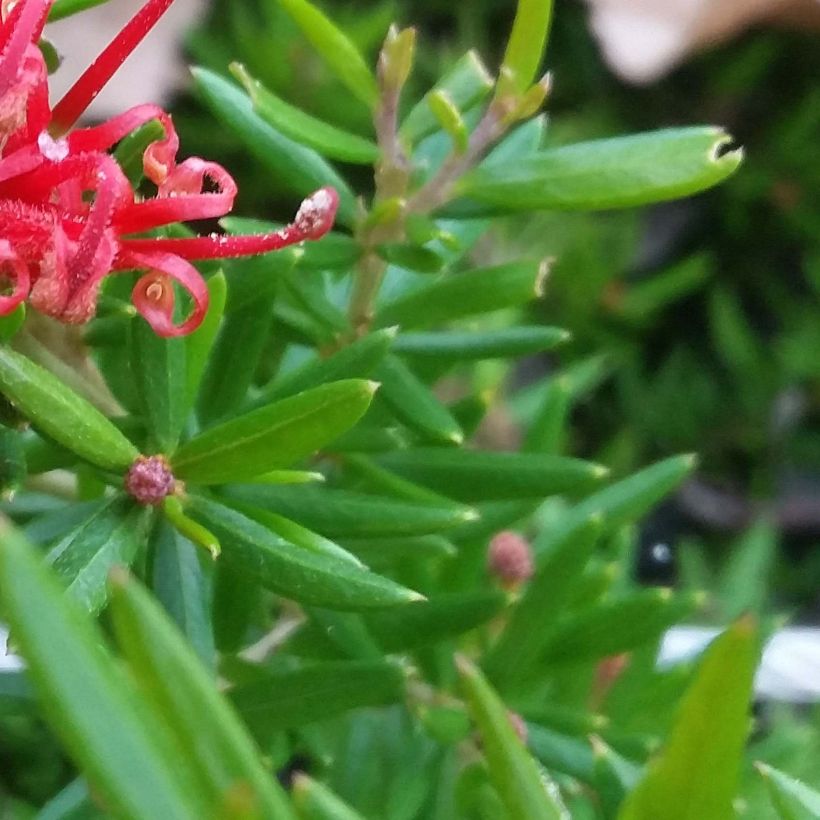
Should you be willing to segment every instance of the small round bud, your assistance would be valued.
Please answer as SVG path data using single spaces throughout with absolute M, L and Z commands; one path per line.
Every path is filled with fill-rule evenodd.
M 534 572 L 534 565 L 531 547 L 525 539 L 513 531 L 503 531 L 496 534 L 490 542 L 488 553 L 488 568 L 490 573 L 506 585 L 516 585 L 525 582 L 531 578 Z
M 125 477 L 124 484 L 126 492 L 142 505 L 160 505 L 166 497 L 173 494 L 177 485 L 175 478 L 165 457 L 161 455 L 145 456 L 140 454 L 131 466 Z

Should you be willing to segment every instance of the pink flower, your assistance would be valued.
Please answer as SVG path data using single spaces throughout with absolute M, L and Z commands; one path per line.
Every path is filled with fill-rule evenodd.
M 194 157 L 177 162 L 179 141 L 170 115 L 154 104 L 139 105 L 97 126 L 69 131 L 91 101 L 174 0 L 149 0 L 52 110 L 48 103 L 47 69 L 37 43 L 53 0 L 2 0 L 0 30 L 0 269 L 12 292 L 0 296 L 0 315 L 6 315 L 27 299 L 36 310 L 67 323 L 85 323 L 95 314 L 98 291 L 106 274 L 135 269 L 146 271 L 132 291 L 133 304 L 160 336 L 171 337 L 191 333 L 201 322 L 208 308 L 208 290 L 192 261 L 259 254 L 323 236 L 331 228 L 339 199 L 333 188 L 322 188 L 304 201 L 293 223 L 274 233 L 249 236 L 212 235 L 187 239 L 137 238 L 132 235 L 177 222 L 221 217 L 231 211 L 238 190 L 232 177 L 218 164 Z M 156 197 L 141 199 L 109 152 L 124 136 L 153 119 L 164 127 L 165 137 L 148 145 L 142 158 L 145 175 L 157 188 Z M 175 297 L 174 282 L 189 292 L 193 306 L 189 316 L 178 326 L 173 323 Z

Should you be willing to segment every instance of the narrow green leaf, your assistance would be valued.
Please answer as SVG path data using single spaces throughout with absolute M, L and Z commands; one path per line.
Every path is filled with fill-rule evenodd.
M 358 49 L 343 32 L 308 0 L 279 0 L 280 5 L 291 17 L 329 68 L 350 91 L 370 108 L 374 108 L 378 100 L 378 90 L 375 78 Z
M 550 380 L 539 407 L 527 431 L 523 446 L 524 452 L 549 453 L 558 453 L 561 449 L 562 440 L 565 434 L 566 423 L 571 404 L 571 392 L 568 378 L 564 375 Z
M 420 601 L 365 615 L 365 624 L 387 653 L 406 651 L 454 637 L 482 625 L 497 615 L 505 605 L 507 599 L 503 593 L 494 591 L 476 591 L 436 596 L 427 601 Z
M 718 597 L 723 615 L 727 618 L 733 619 L 748 611 L 761 616 L 768 601 L 772 575 L 778 552 L 778 533 L 769 521 L 762 519 L 752 525 L 746 533 L 734 543 L 720 578 L 720 593 Z
M 382 360 L 393 343 L 397 332 L 397 328 L 386 328 L 371 333 L 342 348 L 327 358 L 312 359 L 303 365 L 276 378 L 269 386 L 264 389 L 256 403 L 267 402 L 333 381 L 346 378 L 369 378 Z
M 75 393 L 52 374 L 30 360 L 3 346 L 0 350 L 0 390 L 38 429 L 82 458 L 105 469 L 121 470 L 129 467 L 138 454 L 137 448 L 104 416 L 84 399 Z
M 599 513 L 602 517 L 604 532 L 614 532 L 629 523 L 636 521 L 686 478 L 697 464 L 696 456 L 687 454 L 672 457 L 658 462 L 589 496 L 560 519 L 556 526 L 545 532 L 535 542 L 537 553 L 548 552 L 553 542 L 578 526 L 583 526 L 591 514 Z
M 532 723 L 527 722 L 527 742 L 530 750 L 537 760 L 549 770 L 562 773 L 588 783 L 593 780 L 594 758 L 589 743 L 576 737 L 572 737 Z
M 211 614 L 213 590 L 213 560 L 199 548 L 165 524 L 159 528 L 153 544 L 152 586 L 154 593 L 182 632 L 202 663 L 209 669 L 215 668 L 216 655 Z
M 570 339 L 570 334 L 563 329 L 541 326 L 522 326 L 496 330 L 404 333 L 398 337 L 393 349 L 398 353 L 421 358 L 426 357 L 462 360 L 516 357 L 528 355 L 552 349 Z
M 230 488 L 227 493 L 230 497 L 278 513 L 330 538 L 359 538 L 419 536 L 438 533 L 476 519 L 476 513 L 468 508 L 451 506 L 440 507 L 342 490 L 325 490 L 309 487 L 267 487 L 246 486 Z
M 444 74 L 431 91 L 414 106 L 401 125 L 400 134 L 403 139 L 412 144 L 439 129 L 439 125 L 428 103 L 428 96 L 437 91 L 446 93 L 458 109 L 463 112 L 468 110 L 488 96 L 493 86 L 493 80 L 477 53 L 471 50 L 465 54 Z
M 55 22 L 66 17 L 70 16 L 92 7 L 97 6 L 110 1 L 108 0 L 55 0 L 48 17 L 49 22 Z
M 240 783 L 249 791 L 247 816 L 289 818 L 295 817 L 285 794 L 262 765 L 260 753 L 233 712 L 218 691 L 214 680 L 205 670 L 173 624 L 142 587 L 122 572 L 112 576 L 111 606 L 117 639 L 144 696 L 163 717 L 177 739 L 184 754 L 198 761 L 207 793 L 203 795 L 211 806 L 229 805 L 232 792 Z
M 400 666 L 383 661 L 343 661 L 311 664 L 293 671 L 266 675 L 251 683 L 239 685 L 231 691 L 230 697 L 240 714 L 259 737 L 263 738 L 280 729 L 295 727 L 341 714 L 355 708 L 393 703 L 403 698 L 405 676 Z
M 619 814 L 619 820 L 707 820 L 729 820 L 734 817 L 733 802 L 736 794 L 741 760 L 750 724 L 750 703 L 754 673 L 759 653 L 755 622 L 750 616 L 736 622 L 713 642 L 705 654 L 695 678 L 687 691 L 664 749 L 650 766 L 642 781 L 629 795 Z
M 186 376 L 185 393 L 186 415 L 195 404 L 207 363 L 212 351 L 224 313 L 227 294 L 227 281 L 221 270 L 207 281 L 210 301 L 208 311 L 201 325 L 193 332 L 185 337 L 186 355 Z
M 296 773 L 293 782 L 293 799 L 301 820 L 364 820 L 363 816 L 355 811 L 325 786 L 303 773 Z
M 552 16 L 552 0 L 519 0 L 510 37 L 508 41 L 502 65 L 510 74 L 512 84 L 518 92 L 524 92 L 536 78 L 546 44 Z
M 547 270 L 546 264 L 533 261 L 510 263 L 445 277 L 431 284 L 423 286 L 384 304 L 377 312 L 378 326 L 399 325 L 406 329 L 428 327 L 460 318 L 493 312 L 505 308 L 519 306 L 541 297 Z
M 457 663 L 471 714 L 478 726 L 492 781 L 512 820 L 562 820 L 567 814 L 557 799 L 557 791 L 545 778 L 517 735 L 510 719 L 508 710 L 475 666 L 460 655 Z
M 724 180 L 736 170 L 742 159 L 741 149 L 725 149 L 732 140 L 723 130 L 712 127 L 693 127 L 680 129 L 670 129 L 549 149 L 531 156 L 484 166 L 466 177 L 459 186 L 459 193 L 484 206 L 482 213 L 542 210 L 591 210 L 638 206 L 695 194 Z
M 327 384 L 255 410 L 210 429 L 184 444 L 173 457 L 172 464 L 176 476 L 197 483 L 208 484 L 241 481 L 280 467 L 287 467 L 314 452 L 353 426 L 367 410 L 377 385 L 364 380 L 346 380 Z
M 161 720 L 137 693 L 104 646 L 103 636 L 89 618 L 65 598 L 60 586 L 43 567 L 40 559 L 18 534 L 4 526 L 0 539 L 0 593 L 3 603 L 4 615 L 13 631 L 49 723 L 110 809 L 121 817 L 143 820 L 162 817 L 198 820 L 208 815 L 208 807 L 196 791 L 193 776 L 187 769 L 189 761 L 178 754 Z
M 542 660 L 550 663 L 575 662 L 598 659 L 632 650 L 655 639 L 695 608 L 702 599 L 702 593 L 676 594 L 665 588 L 644 590 L 619 597 L 605 600 L 564 619 L 551 634 L 542 654 Z
M 244 65 L 233 63 L 230 70 L 243 85 L 250 96 L 255 110 L 263 119 L 287 137 L 313 149 L 326 158 L 358 164 L 373 165 L 379 157 L 379 147 L 372 141 L 345 131 L 308 114 L 283 100 L 250 75 Z
M 485 668 L 492 681 L 502 689 L 507 685 L 526 678 L 528 672 L 539 658 L 568 602 L 597 541 L 601 528 L 600 515 L 591 515 L 583 525 L 568 533 L 558 541 L 540 564 L 537 571 L 511 613 L 508 623 L 485 659 Z
M 463 433 L 450 412 L 400 359 L 389 354 L 376 369 L 376 377 L 380 380 L 382 387 L 380 395 L 397 419 L 429 440 L 446 444 L 460 444 L 463 440 Z
M 783 820 L 815 820 L 820 817 L 820 792 L 810 788 L 800 781 L 762 762 L 757 762 L 755 766 L 767 785 L 770 796 L 779 816 Z
M 301 602 L 334 609 L 353 610 L 382 607 L 419 599 L 418 594 L 376 574 L 355 566 L 352 562 L 317 553 L 292 544 L 251 519 L 229 508 L 202 498 L 191 498 L 190 512 L 218 536 L 223 548 L 220 560 L 227 568 L 257 581 L 266 588 Z
M 586 461 L 561 456 L 437 448 L 414 448 L 378 456 L 379 463 L 402 476 L 461 501 L 475 501 L 501 499 L 534 498 L 595 487 L 607 474 L 606 468 Z
M 130 565 L 136 557 L 139 550 L 145 546 L 152 517 L 147 509 L 137 507 L 130 501 L 120 497 L 109 501 L 47 552 L 46 559 L 66 585 L 66 594 L 82 608 L 92 614 L 99 612 L 107 601 L 107 579 L 112 566 Z
M 355 197 L 349 186 L 329 164 L 316 152 L 286 137 L 267 123 L 254 111 L 250 99 L 232 83 L 207 69 L 196 68 L 192 70 L 197 87 L 216 116 L 234 132 L 253 156 L 269 171 L 273 179 L 293 193 L 303 197 L 326 185 L 332 185 L 340 195 L 339 221 L 349 225 L 354 221 L 356 213 Z
M 72 781 L 45 804 L 36 815 L 34 820 L 96 820 L 103 817 L 102 813 L 95 808 L 86 783 L 81 777 Z
M 457 553 L 455 546 L 442 535 L 429 535 L 362 538 L 348 537 L 343 540 L 343 546 L 370 566 L 383 565 L 402 561 L 407 558 L 416 558 L 421 560 L 451 558 Z
M 131 368 L 139 396 L 141 413 L 145 421 L 149 435 L 149 447 L 152 451 L 169 454 L 175 449 L 187 415 L 186 341 L 181 337 L 166 339 L 157 335 L 149 324 L 141 317 L 135 317 L 129 324 L 129 343 Z
M 622 757 L 597 736 L 591 736 L 590 741 L 592 746 L 594 759 L 593 778 L 596 791 L 607 819 L 614 818 L 627 793 L 635 787 L 641 778 L 642 771 L 639 766 Z

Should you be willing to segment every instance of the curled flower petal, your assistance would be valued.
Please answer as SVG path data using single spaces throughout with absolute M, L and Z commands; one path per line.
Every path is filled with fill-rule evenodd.
M 223 216 L 231 210 L 237 193 L 237 186 L 230 174 L 218 164 L 197 158 L 190 158 L 177 166 L 161 185 L 156 198 L 131 204 L 116 215 L 115 224 L 122 234 L 139 232 L 175 222 L 215 218 Z M 207 182 L 211 182 L 215 190 L 211 191 L 205 190 Z
M 0 54 L 0 96 L 4 95 L 17 83 L 27 53 L 32 43 L 35 42 L 44 24 L 52 0 L 20 0 L 9 16 L 3 31 L 2 54 Z
M 139 279 L 132 292 L 132 302 L 159 337 L 170 338 L 185 335 L 194 331 L 201 323 L 208 309 L 209 297 L 207 286 L 198 271 L 188 262 L 171 254 L 157 252 L 129 254 L 118 260 L 118 267 L 148 269 L 148 273 Z M 192 312 L 185 321 L 178 325 L 174 324 L 175 295 L 172 281 L 181 285 L 190 295 L 194 303 Z
M 11 280 L 13 287 L 12 293 L 8 295 L 0 295 L 0 316 L 8 315 L 28 296 L 30 288 L 28 265 L 21 259 L 16 254 L 8 241 L 0 240 L 0 272 L 5 277 Z
M 265 234 L 239 236 L 217 235 L 188 238 L 123 239 L 121 243 L 123 248 L 129 252 L 148 252 L 153 250 L 167 252 L 189 260 L 228 258 L 261 254 L 281 249 L 308 239 L 319 239 L 331 229 L 338 205 L 338 194 L 333 188 L 322 188 L 304 201 L 292 223 L 277 231 Z

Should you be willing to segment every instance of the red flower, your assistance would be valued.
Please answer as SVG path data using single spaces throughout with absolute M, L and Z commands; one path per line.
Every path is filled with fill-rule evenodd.
M 221 217 L 231 211 L 238 188 L 224 167 L 195 157 L 177 163 L 179 141 L 170 116 L 156 105 L 140 105 L 98 126 L 68 131 L 111 76 L 174 1 L 149 0 L 51 111 L 48 101 L 47 69 L 37 43 L 53 0 L 2 0 L 0 30 L 0 269 L 12 292 L 0 296 L 0 315 L 8 314 L 26 299 L 41 312 L 67 323 L 83 323 L 94 316 L 100 283 L 107 274 L 134 269 L 146 271 L 132 292 L 133 304 L 159 335 L 169 337 L 190 333 L 200 324 L 208 307 L 208 291 L 192 260 L 260 254 L 323 235 L 331 228 L 339 199 L 333 188 L 323 188 L 304 201 L 293 223 L 272 234 L 232 237 L 213 234 L 189 239 L 127 238 L 175 222 Z M 156 197 L 142 200 L 108 151 L 137 127 L 157 119 L 165 130 L 164 138 L 149 145 L 142 156 L 145 176 L 158 187 Z M 174 281 L 188 291 L 194 307 L 181 325 L 174 325 Z

